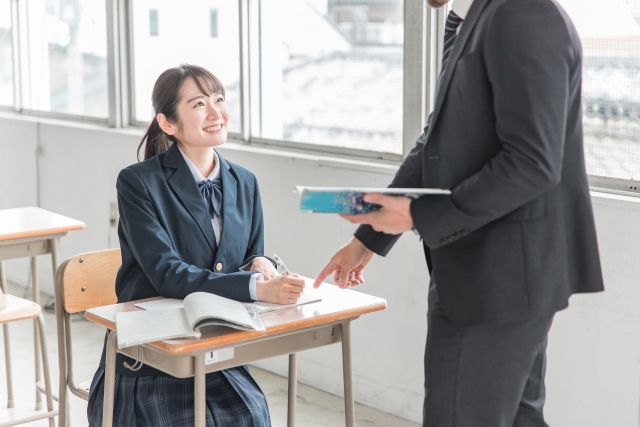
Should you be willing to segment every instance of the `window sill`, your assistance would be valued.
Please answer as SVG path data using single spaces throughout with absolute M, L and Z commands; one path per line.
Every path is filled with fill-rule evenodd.
M 592 204 L 626 209 L 640 210 L 640 197 L 632 192 L 631 195 L 619 194 L 623 192 L 608 192 L 590 190 Z

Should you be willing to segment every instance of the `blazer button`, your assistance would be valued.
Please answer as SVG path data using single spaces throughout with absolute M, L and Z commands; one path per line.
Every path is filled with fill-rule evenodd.
M 223 266 L 222 267 L 222 263 L 217 263 L 215 267 L 216 271 L 221 271 Z

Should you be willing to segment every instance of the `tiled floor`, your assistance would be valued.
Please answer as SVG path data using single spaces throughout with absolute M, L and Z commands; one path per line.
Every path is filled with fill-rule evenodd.
M 34 384 L 33 322 L 23 321 L 10 325 L 11 351 L 13 367 L 14 388 L 17 410 L 21 412 L 34 409 Z M 323 427 L 344 426 L 344 408 L 342 398 L 318 390 L 301 384 L 298 387 L 297 411 L 296 418 L 298 427 Z M 104 328 L 87 321 L 79 314 L 73 317 L 72 327 L 74 362 L 74 370 L 78 382 L 91 378 L 98 364 L 104 337 Z M 287 379 L 253 367 L 250 370 L 267 397 L 274 427 L 286 427 L 287 403 Z M 380 426 L 407 427 L 416 427 L 417 424 L 356 403 L 356 422 L 358 426 L 376 427 Z M 45 321 L 47 325 L 47 342 L 54 393 L 57 394 L 58 375 L 57 362 L 57 344 L 55 330 L 55 318 L 53 314 L 45 313 Z M 4 367 L 4 351 L 0 351 L 0 423 L 6 421 L 16 410 L 6 410 L 6 383 Z M 72 426 L 86 426 L 86 402 L 71 394 L 71 416 Z M 9 292 L 23 297 L 24 289 L 10 285 Z M 24 425 L 33 426 L 48 426 L 47 421 L 43 420 Z M 41 302 L 44 304 L 51 299 L 42 295 Z

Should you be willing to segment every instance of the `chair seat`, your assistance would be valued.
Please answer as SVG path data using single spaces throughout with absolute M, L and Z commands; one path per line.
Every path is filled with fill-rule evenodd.
M 27 319 L 37 318 L 41 311 L 41 306 L 31 301 L 8 294 L 0 294 L 0 324 L 12 322 Z
M 92 380 L 88 378 L 88 380 L 81 382 L 78 387 L 78 391 L 88 399 L 89 393 L 90 388 Z

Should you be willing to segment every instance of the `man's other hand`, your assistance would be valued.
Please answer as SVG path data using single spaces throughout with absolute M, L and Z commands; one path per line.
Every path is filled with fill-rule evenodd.
M 365 247 L 358 239 L 354 238 L 337 251 L 315 280 L 314 284 L 314 288 L 318 288 L 325 279 L 332 273 L 334 273 L 334 283 L 341 288 L 346 288 L 349 286 L 356 286 L 365 282 L 362 272 L 373 256 L 373 252 Z
M 339 215 L 342 217 L 355 224 L 368 224 L 376 231 L 394 235 L 400 234 L 413 228 L 413 221 L 410 210 L 410 206 L 412 200 L 406 197 L 392 196 L 387 196 L 375 193 L 369 193 L 364 196 L 364 201 L 370 203 L 377 204 L 381 206 L 379 210 L 363 214 L 347 215 Z

